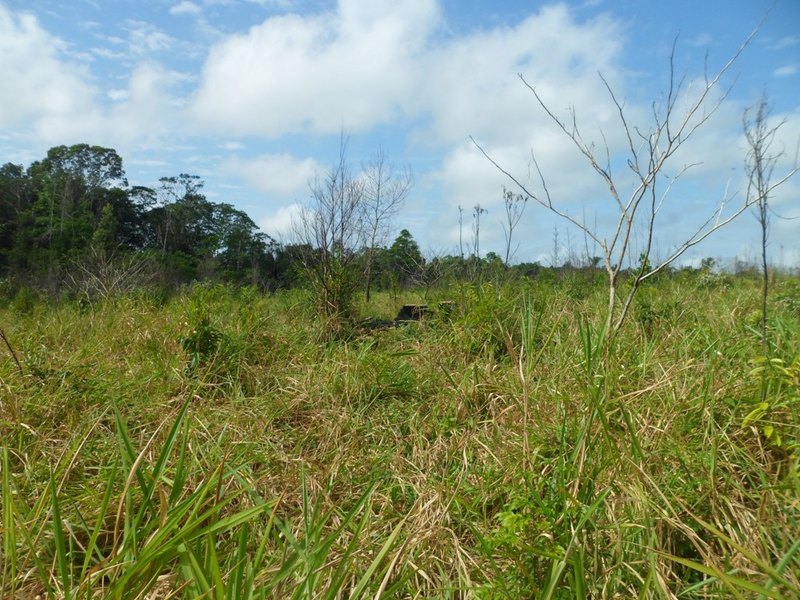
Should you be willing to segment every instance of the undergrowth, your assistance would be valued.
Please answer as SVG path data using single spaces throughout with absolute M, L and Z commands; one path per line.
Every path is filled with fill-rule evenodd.
M 800 319 L 793 293 L 797 280 L 778 282 L 771 311 L 769 355 L 764 357 L 752 315 L 758 306 L 758 286 L 745 278 L 732 278 L 730 285 L 666 278 L 643 289 L 627 325 L 609 346 L 602 343 L 603 288 L 578 280 L 441 289 L 429 301 L 456 300 L 455 309 L 392 329 L 330 332 L 329 325 L 315 318 L 302 291 L 263 296 L 252 290 L 196 286 L 167 301 L 136 293 L 85 306 L 67 303 L 48 305 L 31 295 L 0 308 L 0 324 L 19 361 L 0 348 L 0 597 L 7 598 L 584 598 L 792 598 L 800 594 Z M 405 299 L 377 293 L 362 315 L 391 316 Z

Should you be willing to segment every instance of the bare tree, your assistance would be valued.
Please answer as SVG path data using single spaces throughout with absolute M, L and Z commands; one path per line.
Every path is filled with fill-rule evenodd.
M 473 254 L 471 263 L 472 263 L 474 271 L 472 276 L 477 276 L 479 283 L 480 281 L 481 268 L 480 247 L 480 223 L 481 215 L 487 213 L 487 210 L 481 207 L 480 202 L 473 207 L 473 222 L 472 231 L 473 235 L 472 246 Z
M 460 257 L 463 263 L 465 258 L 463 238 L 463 214 L 464 210 L 463 207 L 459 205 L 458 207 L 459 215 L 459 249 Z
M 522 194 L 515 194 L 503 186 L 503 192 L 506 220 L 503 224 L 503 229 L 506 243 L 504 264 L 508 268 L 510 259 L 513 253 L 511 252 L 513 232 L 521 219 L 529 198 Z M 517 251 L 515 247 L 514 253 Z
M 552 197 L 545 177 L 534 153 L 530 159 L 540 184 L 540 192 L 530 191 L 522 181 L 500 165 L 473 139 L 474 143 L 484 156 L 525 193 L 547 209 L 576 226 L 600 247 L 608 280 L 608 299 L 605 334 L 612 337 L 622 326 L 641 283 L 656 275 L 714 232 L 730 223 L 750 206 L 754 200 L 748 199 L 726 213 L 724 209 L 731 199 L 726 192 L 718 207 L 664 258 L 656 263 L 650 263 L 658 215 L 675 183 L 695 165 L 690 164 L 679 167 L 671 176 L 666 170 L 673 157 L 712 116 L 728 96 L 730 88 L 721 89 L 723 76 L 729 71 L 756 33 L 757 28 L 739 47 L 730 59 L 711 77 L 707 72 L 698 92 L 684 89 L 685 78 L 676 78 L 674 63 L 676 42 L 670 55 L 667 89 L 662 99 L 653 103 L 650 124 L 644 128 L 631 125 L 624 105 L 603 75 L 599 76 L 615 107 L 626 143 L 626 164 L 633 177 L 633 184 L 627 194 L 623 188 L 621 178 L 612 171 L 612 152 L 604 135 L 601 147 L 585 140 L 579 127 L 575 108 L 571 109 L 569 121 L 562 119 L 545 102 L 535 87 L 520 74 L 521 80 L 550 119 L 574 145 L 608 188 L 617 215 L 609 236 L 604 235 L 594 226 L 573 216 Z M 620 276 L 634 244 L 634 234 L 640 226 L 644 231 L 639 266 L 635 271 L 630 287 L 619 302 Z
M 560 256 L 559 249 L 560 251 L 559 238 L 559 231 L 557 226 L 554 226 L 553 231 L 553 245 L 551 255 L 551 265 L 554 269 L 559 267 L 560 260 Z
M 365 289 L 367 303 L 370 299 L 372 273 L 375 251 L 378 245 L 386 240 L 391 219 L 400 211 L 412 185 L 412 175 L 409 168 L 398 170 L 388 163 L 382 149 L 379 149 L 375 156 L 363 168 L 363 177 L 364 223 L 368 240 L 365 269 Z
M 360 283 L 354 269 L 357 252 L 365 242 L 364 212 L 365 200 L 363 180 L 352 175 L 347 160 L 347 137 L 342 133 L 338 159 L 327 173 L 316 175 L 309 185 L 311 193 L 310 204 L 304 208 L 293 224 L 293 232 L 297 242 L 307 247 L 302 260 L 310 284 L 315 294 L 319 308 L 326 316 L 337 318 L 349 316 L 353 297 Z
M 747 202 L 754 205 L 761 235 L 762 288 L 761 309 L 761 334 L 763 351 L 767 353 L 767 305 L 769 286 L 769 278 L 767 254 L 769 219 L 770 215 L 769 198 L 775 188 L 797 173 L 798 169 L 796 156 L 794 167 L 776 182 L 772 183 L 773 172 L 777 162 L 784 153 L 782 151 L 772 152 L 776 133 L 786 121 L 782 120 L 774 125 L 769 124 L 771 109 L 765 96 L 755 105 L 755 113 L 752 107 L 745 110 L 743 118 L 743 127 L 748 147 L 745 168 L 748 179 L 747 188 Z

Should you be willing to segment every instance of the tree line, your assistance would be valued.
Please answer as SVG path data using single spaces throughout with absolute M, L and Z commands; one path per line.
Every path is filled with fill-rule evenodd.
M 121 157 L 114 149 L 85 144 L 52 147 L 44 158 L 27 166 L 10 163 L 0 166 L 0 278 L 10 287 L 28 286 L 56 294 L 88 282 L 99 288 L 107 287 L 109 278 L 131 287 L 145 281 L 173 287 L 193 281 L 209 281 L 256 286 L 268 290 L 297 286 L 307 282 L 309 270 L 331 247 L 300 238 L 297 243 L 282 244 L 260 230 L 249 215 L 227 203 L 209 201 L 203 193 L 204 182 L 197 175 L 162 176 L 154 186 L 129 185 Z M 380 244 L 385 240 L 385 218 L 399 206 L 399 196 L 397 206 L 386 206 L 382 200 L 370 206 L 374 220 L 362 222 L 365 234 L 358 248 L 347 249 L 353 258 L 355 271 L 368 274 L 369 287 L 384 288 L 393 285 L 409 285 L 425 261 L 411 234 L 405 229 L 390 246 Z M 379 186 L 386 186 L 387 164 L 381 159 L 376 171 Z M 378 188 L 378 195 L 399 192 Z

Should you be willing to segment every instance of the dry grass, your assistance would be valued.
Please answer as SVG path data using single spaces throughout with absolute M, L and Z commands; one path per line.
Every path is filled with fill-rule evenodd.
M 800 318 L 790 303 L 776 303 L 772 326 L 774 354 L 786 371 L 751 372 L 761 347 L 750 322 L 758 301 L 756 285 L 745 279 L 715 282 L 686 278 L 661 281 L 645 289 L 626 329 L 606 352 L 598 328 L 604 290 L 573 279 L 555 287 L 523 284 L 437 292 L 461 300 L 455 315 L 389 330 L 329 338 L 299 292 L 264 298 L 248 290 L 196 287 L 162 305 L 139 292 L 90 307 L 36 305 L 30 314 L 0 311 L 3 331 L 19 356 L 21 371 L 10 353 L 0 355 L 0 467 L 3 471 L 0 597 L 51 597 L 372 598 L 793 597 L 800 592 L 800 492 L 797 451 L 800 380 L 793 382 L 792 362 L 800 353 Z M 395 298 L 377 295 L 372 305 L 361 310 L 391 315 Z M 766 385 L 769 409 L 745 423 Z

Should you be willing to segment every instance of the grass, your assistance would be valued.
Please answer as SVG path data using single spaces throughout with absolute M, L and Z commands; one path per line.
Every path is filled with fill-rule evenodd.
M 0 597 L 19 598 L 601 598 L 792 598 L 800 594 L 800 418 L 800 314 L 795 300 L 796 279 L 776 282 L 770 327 L 772 354 L 764 361 L 758 337 L 758 283 L 744 278 L 667 278 L 643 289 L 627 326 L 609 349 L 601 345 L 604 291 L 575 277 L 550 285 L 534 283 L 437 290 L 438 297 L 458 300 L 455 314 L 393 329 L 330 337 L 301 291 L 264 297 L 252 291 L 198 286 L 165 301 L 140 292 L 89 306 L 66 303 L 0 309 L 0 324 L 22 367 L 3 346 L 0 356 L 0 565 Z M 362 313 L 388 317 L 408 298 L 378 293 Z

